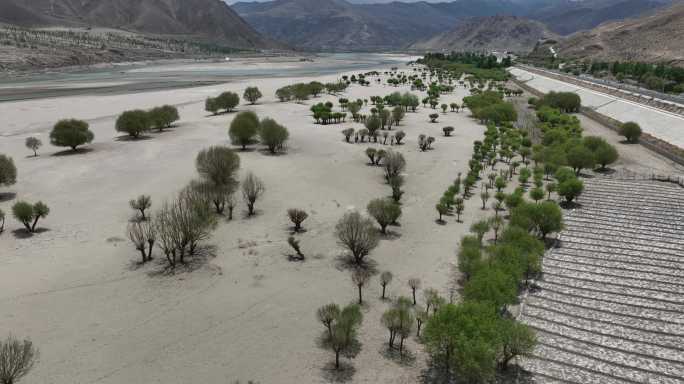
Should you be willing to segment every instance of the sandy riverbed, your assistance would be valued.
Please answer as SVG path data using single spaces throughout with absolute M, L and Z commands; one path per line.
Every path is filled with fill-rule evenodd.
M 337 99 L 328 95 L 302 104 L 276 102 L 273 91 L 281 86 L 310 78 L 270 78 L 206 87 L 112 96 L 67 97 L 0 104 L 2 117 L 0 152 L 14 157 L 19 173 L 19 183 L 2 191 L 16 193 L 16 199 L 42 200 L 51 206 L 51 214 L 41 225 L 48 230 L 27 239 L 20 235 L 18 223 L 10 218 L 0 242 L 0 328 L 21 337 L 30 336 L 41 351 L 41 358 L 26 383 L 218 383 L 252 379 L 265 383 L 313 383 L 331 380 L 326 367 L 333 354 L 317 347 L 315 340 L 323 328 L 315 319 L 316 308 L 329 302 L 348 303 L 356 297 L 348 271 L 339 269 L 337 259 L 341 252 L 332 235 L 335 222 L 350 208 L 364 209 L 369 199 L 389 195 L 379 169 L 366 166 L 365 145 L 344 143 L 340 130 L 360 124 L 315 125 L 307 112 L 311 103 Z M 227 128 L 234 114 L 210 117 L 203 111 L 203 99 L 227 89 L 241 93 L 247 85 L 258 85 L 265 96 L 258 105 L 238 108 L 274 118 L 289 128 L 291 136 L 287 155 L 273 157 L 258 151 L 241 152 L 242 171 L 251 170 L 264 180 L 267 190 L 254 219 L 244 219 L 241 205 L 236 220 L 221 223 L 208 244 L 215 247 L 216 257 L 198 271 L 154 278 L 148 274 L 161 269 L 161 262 L 135 269 L 138 256 L 123 234 L 131 213 L 126 201 L 141 193 L 151 194 L 156 208 L 195 176 L 194 159 L 199 150 L 211 145 L 228 145 Z M 439 124 L 429 124 L 427 108 L 408 114 L 401 127 L 408 135 L 406 145 L 396 148 L 408 158 L 407 179 L 401 226 L 371 254 L 381 270 L 391 270 L 396 277 L 389 290 L 392 296 L 409 295 L 408 277 L 417 277 L 446 296 L 457 242 L 466 229 L 471 215 L 481 214 L 474 199 L 468 203 L 466 224 L 458 224 L 452 217 L 446 226 L 435 225 L 434 205 L 448 184 L 466 167 L 473 140 L 481 138 L 483 128 L 463 113 L 442 114 Z M 383 357 L 386 335 L 379 318 L 388 305 L 380 301 L 377 278 L 370 285 L 362 332 L 363 352 L 352 362 L 355 370 L 350 380 L 360 383 L 415 383 L 426 361 L 413 339 L 408 348 L 419 356 L 408 366 Z M 125 109 L 150 107 L 162 103 L 178 104 L 182 118 L 175 129 L 135 142 L 118 140 L 113 127 L 116 115 Z M 97 137 L 87 153 L 59 156 L 61 150 L 46 143 L 53 122 L 66 117 L 86 118 Z M 300 242 L 309 259 L 303 263 L 287 262 L 289 225 L 285 212 L 290 207 L 302 207 L 311 214 Z M 406 89 L 375 85 L 371 87 L 352 86 L 344 96 L 354 100 Z M 30 157 L 22 142 L 31 134 L 46 142 L 38 158 Z M 434 151 L 419 153 L 415 139 L 422 133 L 438 137 Z M 442 125 L 456 126 L 455 136 L 443 139 L 440 134 Z M 443 100 L 460 102 L 466 91 L 460 89 Z M 6 194 L 0 206 L 6 213 L 14 202 Z M 340 75 L 318 77 L 320 81 L 333 81 Z
M 19 171 L 19 183 L 3 190 L 0 206 L 7 213 L 16 199 L 43 200 L 51 207 L 50 216 L 41 223 L 46 231 L 25 239 L 17 222 L 10 218 L 0 239 L 0 329 L 22 337 L 30 337 L 41 350 L 41 360 L 25 381 L 29 383 L 227 383 L 237 379 L 273 383 L 327 383 L 334 378 L 327 368 L 333 354 L 317 347 L 316 338 L 324 328 L 315 320 L 315 308 L 332 301 L 343 305 L 356 299 L 348 271 L 339 268 L 338 257 L 342 252 L 333 239 L 333 226 L 347 209 L 363 209 L 369 200 L 389 194 L 379 169 L 367 166 L 363 152 L 367 145 L 344 143 L 340 130 L 361 124 L 315 125 L 308 112 L 311 103 L 337 99 L 327 95 L 301 104 L 276 102 L 274 90 L 297 81 L 333 81 L 343 74 L 311 78 L 266 78 L 236 81 L 229 84 L 110 96 L 82 96 L 1 103 L 0 151 L 13 157 Z M 151 194 L 155 209 L 196 176 L 193 161 L 198 151 L 210 145 L 228 145 L 227 128 L 234 114 L 211 117 L 203 110 L 205 98 L 229 89 L 240 94 L 249 85 L 259 86 L 265 96 L 258 105 L 238 107 L 279 121 L 290 129 L 288 153 L 273 157 L 258 151 L 241 152 L 242 171 L 251 170 L 264 180 L 268 191 L 257 205 L 259 215 L 245 219 L 241 205 L 233 222 L 222 221 L 208 244 L 214 248 L 215 257 L 199 269 L 170 276 L 154 276 L 162 267 L 161 259 L 137 269 L 138 254 L 124 237 L 124 229 L 132 213 L 126 201 L 140 193 Z M 380 270 L 391 270 L 396 277 L 388 290 L 393 297 L 410 294 L 407 279 L 414 276 L 448 296 L 457 243 L 474 219 L 492 213 L 481 211 L 479 199 L 468 200 L 464 225 L 450 217 L 446 226 L 436 225 L 434 205 L 458 172 L 466 169 L 473 141 L 482 137 L 483 128 L 463 113 L 440 114 L 440 124 L 429 124 L 427 116 L 432 110 L 422 108 L 408 115 L 400 128 L 408 133 L 405 145 L 393 148 L 405 154 L 408 162 L 401 226 L 371 254 Z M 362 350 L 345 378 L 354 383 L 418 383 L 427 359 L 413 338 L 407 346 L 416 359 L 403 363 L 384 357 L 386 335 L 379 318 L 388 305 L 378 299 L 380 288 L 375 278 L 366 292 L 368 303 L 361 331 Z M 118 139 L 113 127 L 116 115 L 125 109 L 146 108 L 165 103 L 178 105 L 182 118 L 174 129 L 134 142 Z M 67 155 L 49 143 L 48 133 L 55 121 L 69 116 L 88 120 L 97 138 L 86 153 Z M 289 224 L 284 211 L 292 207 L 305 208 L 310 214 L 300 241 L 308 258 L 303 264 L 287 261 Z M 409 89 L 375 85 L 371 87 L 352 86 L 343 96 L 354 99 Z M 421 132 L 438 138 L 433 151 L 419 152 L 415 143 Z M 26 136 L 38 136 L 46 144 L 35 159 L 24 146 Z M 442 98 L 443 102 L 461 101 L 467 90 L 461 88 Z M 456 128 L 453 138 L 441 137 L 441 127 L 450 125 Z

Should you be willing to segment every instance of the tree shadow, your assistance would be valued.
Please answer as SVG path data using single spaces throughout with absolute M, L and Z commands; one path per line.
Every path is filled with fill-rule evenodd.
M 321 368 L 321 373 L 326 382 L 337 383 L 341 383 L 348 382 L 352 380 L 356 372 L 355 367 L 351 363 L 342 361 L 341 360 L 339 369 L 336 369 L 334 361 L 331 361 Z
M 154 138 L 150 135 L 141 135 L 137 137 L 135 137 L 128 135 L 123 135 L 115 138 L 116 141 L 130 142 L 134 142 L 150 140 Z
M 260 148 L 262 149 L 257 149 L 255 150 L 265 156 L 274 157 L 279 157 L 284 156 L 288 154 L 286 150 L 279 150 L 275 152 L 271 152 L 268 148 Z
M 570 202 L 564 201 L 560 202 L 558 205 L 564 209 L 578 209 L 582 208 L 582 204 L 575 201 Z
M 31 232 L 25 228 L 21 228 L 13 230 L 12 233 L 16 239 L 24 239 L 31 238 L 35 235 L 50 231 L 48 230 L 50 229 L 40 227 L 35 229 L 35 231 Z
M 370 259 L 366 257 L 360 264 L 356 262 L 352 255 L 344 253 L 339 255 L 335 259 L 335 268 L 341 271 L 352 270 L 358 268 L 362 268 L 369 272 L 370 274 L 374 275 L 379 273 L 377 260 Z
M 537 381 L 534 380 L 534 374 L 528 371 L 517 365 L 510 365 L 506 371 L 498 371 L 495 379 L 497 384 L 533 384 Z
M 605 169 L 598 168 L 594 170 L 594 172 L 603 175 L 611 175 L 616 173 L 616 170 L 611 168 L 606 167 Z
M 390 348 L 388 344 L 383 344 L 382 348 L 379 352 L 384 358 L 392 361 L 402 366 L 410 367 L 415 365 L 416 359 L 416 354 L 404 347 L 403 353 L 400 353 L 398 349 L 394 348 Z
M 16 198 L 17 194 L 14 192 L 0 192 L 0 202 L 4 202 L 8 201 L 13 200 Z
M 160 256 L 153 258 L 152 262 L 155 267 L 155 269 L 147 273 L 149 277 L 162 277 L 171 276 L 183 273 L 191 273 L 204 267 L 208 264 L 210 260 L 216 257 L 218 248 L 214 245 L 201 245 L 196 248 L 194 255 L 185 255 L 185 263 L 180 263 L 177 259 L 175 267 L 170 266 L 165 256 Z
M 398 232 L 389 230 L 385 230 L 387 231 L 383 234 L 381 231 L 379 234 L 381 239 L 391 241 L 400 239 L 402 236 L 402 234 Z
M 82 148 L 78 148 L 74 150 L 69 149 L 53 153 L 52 156 L 60 157 L 65 156 L 70 156 L 81 155 L 89 153 L 93 151 L 94 151 L 94 149 L 90 147 L 84 147 Z

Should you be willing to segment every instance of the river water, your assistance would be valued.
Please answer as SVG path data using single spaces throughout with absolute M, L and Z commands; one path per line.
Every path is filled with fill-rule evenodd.
M 394 54 L 340 53 L 336 54 L 322 54 L 303 57 L 273 57 L 229 58 L 219 61 L 184 61 L 168 63 L 160 63 L 125 65 L 110 65 L 105 68 L 90 68 L 81 70 L 46 72 L 18 77 L 7 77 L 0 80 L 0 102 L 62 96 L 116 94 L 208 85 L 227 82 L 238 79 L 254 77 L 290 77 L 320 75 L 368 69 L 391 65 L 402 66 L 417 57 Z

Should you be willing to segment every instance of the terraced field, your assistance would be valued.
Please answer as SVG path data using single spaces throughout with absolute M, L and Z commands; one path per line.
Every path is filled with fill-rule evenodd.
M 523 361 L 524 367 L 534 374 L 535 381 L 541 383 L 599 383 L 603 384 L 642 383 L 684 384 L 684 188 L 674 184 L 651 181 L 626 181 L 600 178 L 585 181 L 585 192 L 579 201 L 582 206 L 565 216 L 566 229 L 560 235 L 560 246 L 547 253 L 543 263 L 543 279 L 538 282 L 541 289 L 526 298 L 522 308 L 521 319 L 537 330 L 538 344 L 534 356 Z

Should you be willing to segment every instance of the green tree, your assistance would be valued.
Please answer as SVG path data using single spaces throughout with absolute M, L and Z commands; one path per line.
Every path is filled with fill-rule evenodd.
M 584 186 L 582 181 L 576 178 L 571 178 L 561 182 L 558 186 L 558 195 L 564 197 L 567 203 L 571 203 L 576 198 L 583 192 Z
M 267 146 L 270 152 L 273 154 L 283 149 L 285 143 L 289 137 L 289 133 L 286 127 L 279 124 L 274 120 L 267 117 L 260 122 L 259 131 L 259 135 L 261 143 Z
M 220 109 L 220 104 L 217 98 L 214 98 L 210 97 L 206 99 L 205 104 L 205 111 L 210 112 L 214 115 L 218 114 L 218 113 L 221 108 Z
M 642 133 L 642 130 L 638 123 L 632 122 L 627 122 L 622 124 L 620 128 L 620 134 L 626 138 L 629 143 L 637 143 Z
M 506 305 L 515 303 L 517 299 L 518 287 L 518 283 L 514 277 L 497 267 L 480 268 L 464 286 L 463 296 L 465 301 L 471 301 L 483 303 L 487 303 L 498 310 L 502 310 Z
M 229 134 L 232 144 L 235 145 L 241 146 L 243 150 L 246 149 L 246 146 L 252 144 L 256 135 L 258 134 L 259 128 L 259 120 L 255 112 L 249 111 L 245 111 L 237 114 L 231 123 L 229 130 Z
M 485 304 L 473 302 L 466 302 L 458 305 L 450 304 L 442 305 L 428 321 L 422 334 L 428 351 L 434 361 L 446 367 L 447 372 L 452 372 L 465 383 L 481 383 L 488 382 L 494 377 L 496 370 L 496 353 L 498 345 L 498 335 L 497 331 L 498 317 L 492 307 Z
M 615 163 L 618 159 L 619 155 L 617 149 L 613 146 L 607 143 L 603 143 L 597 147 L 594 151 L 594 155 L 597 163 L 601 166 L 601 170 L 605 170 L 608 165 Z
M 217 98 L 217 102 L 220 109 L 226 110 L 226 112 L 230 112 L 236 108 L 239 104 L 240 98 L 237 93 L 231 92 L 222 92 Z
M 246 88 L 243 95 L 244 99 L 248 100 L 251 104 L 255 104 L 262 96 L 262 94 L 258 88 L 256 87 L 249 87 L 247 88 Z
M 167 105 L 162 106 L 151 109 L 148 113 L 151 121 L 151 126 L 161 132 L 164 128 L 168 128 L 176 121 L 180 119 L 179 115 L 178 110 L 175 106 Z
M 16 183 L 17 174 L 17 170 L 12 158 L 3 154 L 0 154 L 0 186 L 4 185 L 8 186 L 12 185 Z
M 594 154 L 590 149 L 585 146 L 581 144 L 578 144 L 573 146 L 568 150 L 567 155 L 567 161 L 569 166 L 572 167 L 578 177 L 584 168 L 591 169 L 595 164 L 596 160 Z
M 51 144 L 56 146 L 69 147 L 75 151 L 78 146 L 92 142 L 94 138 L 94 134 L 89 129 L 89 125 L 85 121 L 73 119 L 69 119 L 67 120 L 62 120 L 56 123 L 51 132 L 50 135 Z
M 401 216 L 401 207 L 393 200 L 386 198 L 379 198 L 370 201 L 367 206 L 367 210 L 370 216 L 371 216 L 377 221 L 381 228 L 381 233 L 386 234 L 386 227 L 391 224 L 395 223 L 397 219 Z
M 117 119 L 116 124 L 116 131 L 127 133 L 130 137 L 137 138 L 141 135 L 150 130 L 152 122 L 150 118 L 150 114 L 148 112 L 141 110 L 124 111 Z
M 36 227 L 39 220 L 46 217 L 50 211 L 47 205 L 40 201 L 34 204 L 33 205 L 24 201 L 19 201 L 13 205 L 12 209 L 14 217 L 24 225 L 27 230 L 32 233 L 35 232 Z
M 42 141 L 39 139 L 35 137 L 27 137 L 25 141 L 25 145 L 26 147 L 34 152 L 34 157 L 38 156 L 37 155 L 37 151 L 42 145 Z
M 537 342 L 536 335 L 534 331 L 528 326 L 511 319 L 506 319 L 499 322 L 499 328 L 498 330 L 501 340 L 498 356 L 499 365 L 502 370 L 506 370 L 510 361 L 517 356 L 531 356 Z

